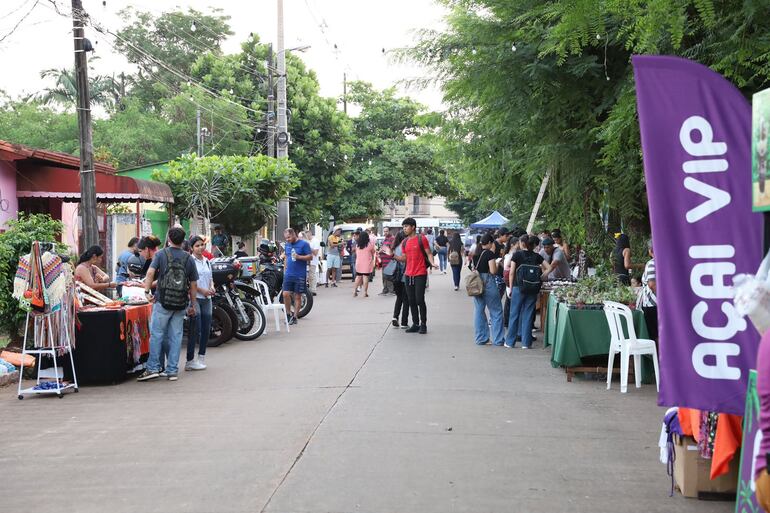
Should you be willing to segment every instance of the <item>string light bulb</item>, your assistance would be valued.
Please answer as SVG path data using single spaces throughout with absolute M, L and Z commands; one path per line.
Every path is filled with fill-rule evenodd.
M 511 50 L 512 52 L 516 52 L 517 50 L 517 48 L 514 42 L 511 46 Z
M 196 32 L 197 29 L 195 21 L 193 19 L 191 26 L 191 32 Z
M 602 35 L 597 33 L 596 35 L 596 39 L 599 40 L 601 40 L 602 37 L 600 36 Z
M 477 51 L 474 47 L 472 50 L 472 55 L 476 55 L 477 53 Z

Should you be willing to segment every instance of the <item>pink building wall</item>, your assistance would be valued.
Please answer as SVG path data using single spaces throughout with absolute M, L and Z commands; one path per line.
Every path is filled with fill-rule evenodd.
M 5 229 L 5 225 L 8 220 L 16 218 L 18 211 L 17 189 L 16 178 L 16 168 L 13 162 L 0 160 L 0 230 Z

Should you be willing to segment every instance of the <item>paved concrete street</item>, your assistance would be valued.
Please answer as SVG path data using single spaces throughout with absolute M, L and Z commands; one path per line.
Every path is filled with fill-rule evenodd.
M 606 391 L 603 383 L 579 379 L 567 384 L 563 370 L 551 369 L 541 336 L 533 350 L 475 347 L 472 336 L 472 302 L 463 291 L 453 292 L 450 277 L 433 274 L 428 299 L 429 335 L 407 334 L 389 327 L 393 297 L 379 297 L 379 275 L 370 298 L 353 298 L 350 282 L 338 289 L 320 288 L 313 312 L 288 334 L 271 332 L 254 342 L 235 341 L 209 350 L 207 371 L 181 373 L 179 381 L 139 383 L 132 380 L 118 386 L 88 387 L 61 400 L 52 397 L 16 399 L 15 387 L 0 388 L 0 470 L 0 511 L 46 513 L 135 512 L 254 513 L 346 513 L 673 512 L 726 513 L 735 509 L 732 503 L 668 497 L 670 481 L 658 459 L 658 439 L 662 410 L 655 404 L 655 386 Z

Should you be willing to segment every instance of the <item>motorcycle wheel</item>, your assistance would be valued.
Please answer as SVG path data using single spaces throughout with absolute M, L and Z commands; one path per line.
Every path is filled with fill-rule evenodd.
M 224 309 L 214 304 L 212 311 L 212 320 L 211 327 L 207 344 L 208 347 L 216 347 L 231 339 L 233 335 L 233 325 L 230 316 Z
M 249 319 L 249 324 L 240 326 L 239 327 L 235 334 L 235 337 L 240 340 L 254 340 L 263 334 L 266 326 L 266 318 L 264 313 L 260 307 L 255 302 L 248 300 L 242 300 L 243 307 Z
M 300 310 L 298 314 L 298 318 L 302 318 L 306 316 L 311 310 L 313 305 L 313 297 L 311 292 L 308 289 L 303 295 L 301 301 L 301 305 Z

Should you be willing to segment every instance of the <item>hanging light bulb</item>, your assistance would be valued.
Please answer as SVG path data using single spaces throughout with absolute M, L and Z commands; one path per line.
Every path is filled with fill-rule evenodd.
M 230 88 L 229 91 L 230 94 L 234 94 L 234 89 L 232 88 Z
M 191 26 L 191 32 L 195 32 L 197 29 L 195 21 L 193 19 Z
M 346 153 L 344 156 L 344 160 L 348 160 L 348 157 Z
M 602 35 L 597 33 L 596 35 L 596 39 L 599 40 L 601 40 L 602 37 L 600 36 Z
M 368 162 L 369 167 L 370 166 L 372 165 L 372 161 L 370 159 Z
M 472 50 L 472 55 L 476 55 L 477 53 L 477 51 L 474 47 Z
M 517 50 L 517 48 L 515 44 L 516 43 L 512 44 L 511 49 L 514 52 L 518 51 Z

